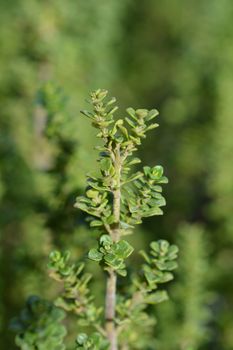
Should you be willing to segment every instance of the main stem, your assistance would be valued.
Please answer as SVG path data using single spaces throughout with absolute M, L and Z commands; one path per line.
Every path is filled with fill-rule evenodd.
M 110 267 L 107 279 L 105 309 L 106 332 L 110 343 L 110 350 L 118 350 L 117 331 L 115 323 L 116 294 L 117 278 L 116 272 Z M 111 236 L 113 241 L 115 242 L 119 241 L 120 235 L 120 213 L 121 191 L 121 171 L 122 163 L 120 152 L 120 148 L 119 143 L 116 148 L 114 165 L 115 165 L 116 186 L 113 192 L 113 206 L 114 224 L 111 231 Z

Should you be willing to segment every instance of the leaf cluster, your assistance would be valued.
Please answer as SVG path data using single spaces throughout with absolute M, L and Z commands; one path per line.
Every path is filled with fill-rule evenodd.
M 146 132 L 158 126 L 158 123 L 150 123 L 158 114 L 157 110 L 138 109 L 128 108 L 127 112 L 129 116 L 123 119 L 115 118 L 114 114 L 117 110 L 117 106 L 113 106 L 115 103 L 115 98 L 107 100 L 107 90 L 97 90 L 91 94 L 90 104 L 92 105 L 92 111 L 83 111 L 83 114 L 92 120 L 93 126 L 98 129 L 98 137 L 102 139 L 103 145 L 96 147 L 99 151 L 99 160 L 100 176 L 94 176 L 88 174 L 86 194 L 77 198 L 75 206 L 89 214 L 90 227 L 97 227 L 102 231 L 110 233 L 116 221 L 113 208 L 114 195 L 117 190 L 121 189 L 120 210 L 120 222 L 119 224 L 120 236 L 131 233 L 134 225 L 140 224 L 143 217 L 162 214 L 161 207 L 165 205 L 165 200 L 161 193 L 162 189 L 161 185 L 168 182 L 167 178 L 163 175 L 163 169 L 161 166 L 149 167 L 144 167 L 142 171 L 133 172 L 132 170 L 135 165 L 142 161 L 138 158 L 134 157 L 133 154 L 141 143 L 141 139 L 145 138 Z
M 133 248 L 128 242 L 124 240 L 120 240 L 114 243 L 110 235 L 101 235 L 99 242 L 99 249 L 94 248 L 90 250 L 88 256 L 91 260 L 103 263 L 105 270 L 108 270 L 108 266 L 110 267 L 120 275 L 122 276 L 126 276 L 127 272 L 125 268 L 126 267 L 124 261 L 127 258 L 132 254 Z
M 91 279 L 91 274 L 84 272 L 84 263 L 70 263 L 70 253 L 66 252 L 63 254 L 58 251 L 53 251 L 50 255 L 50 260 L 49 264 L 50 272 L 50 276 L 57 281 L 62 283 L 63 289 L 56 301 L 56 305 L 62 308 L 67 311 L 71 312 L 79 316 L 81 325 L 89 325 L 97 322 L 102 311 L 102 309 L 95 306 L 89 287 L 89 283 Z
M 146 328 L 147 337 L 149 338 L 150 331 L 152 334 L 152 328 L 155 323 L 155 319 L 150 317 L 147 311 L 149 305 L 155 305 L 168 299 L 168 295 L 166 291 L 162 289 L 158 289 L 159 285 L 168 282 L 174 278 L 172 272 L 177 266 L 176 262 L 178 250 L 177 246 L 171 245 L 165 240 L 160 240 L 157 242 L 151 242 L 150 247 L 150 255 L 141 250 L 141 254 L 146 262 L 142 266 L 141 272 L 132 279 L 133 286 L 131 290 L 131 295 L 127 297 L 120 297 L 117 307 L 117 320 L 119 332 L 121 334 L 122 344 L 125 341 L 132 346 L 136 346 L 135 343 L 137 343 L 137 348 L 144 348 L 145 344 L 140 341 L 141 334 L 141 325 L 144 324 L 143 333 Z
M 26 306 L 21 312 L 20 315 L 12 320 L 10 328 L 17 333 L 15 341 L 17 346 L 18 346 L 23 350 L 37 350 L 35 349 L 46 350 L 50 349 L 57 350 L 64 350 L 65 346 L 63 340 L 66 334 L 66 329 L 61 323 L 65 316 L 65 312 L 58 308 L 52 303 L 35 296 L 30 296 L 27 301 Z
M 76 340 L 76 349 L 97 350 L 106 350 L 113 345 L 109 329 L 113 329 L 119 340 L 120 347 L 127 349 L 131 347 L 137 349 L 143 349 L 148 345 L 151 338 L 151 330 L 156 321 L 148 312 L 148 306 L 157 304 L 169 298 L 165 290 L 159 289 L 159 285 L 170 281 L 173 277 L 172 271 L 176 268 L 177 248 L 166 241 L 151 242 L 150 253 L 140 252 L 144 259 L 141 271 L 132 278 L 126 294 L 117 294 L 117 274 L 124 277 L 127 275 L 126 260 L 132 253 L 134 249 L 122 236 L 130 234 L 136 225 L 141 223 L 143 218 L 163 214 L 161 209 L 166 203 L 162 193 L 162 184 L 166 184 L 169 180 L 164 176 L 162 166 L 143 167 L 141 171 L 135 171 L 133 167 L 142 161 L 133 155 L 149 130 L 156 128 L 159 124 L 151 122 L 159 113 L 155 110 L 127 108 L 128 116 L 123 119 L 115 117 L 115 113 L 118 108 L 115 104 L 115 98 L 107 99 L 107 90 L 98 90 L 90 94 L 91 111 L 83 111 L 83 114 L 91 120 L 93 125 L 98 131 L 97 137 L 101 138 L 103 144 L 97 147 L 99 154 L 98 160 L 99 166 L 99 173 L 94 176 L 89 174 L 87 178 L 87 186 L 84 196 L 79 196 L 76 200 L 75 206 L 88 214 L 87 221 L 99 233 L 98 246 L 89 250 L 88 255 L 89 260 L 98 262 L 107 273 L 107 278 L 105 326 L 102 321 L 102 308 L 96 307 L 93 296 L 90 291 L 90 281 L 93 276 L 85 271 L 83 262 L 70 262 L 70 252 L 61 253 L 57 251 L 51 252 L 49 261 L 50 276 L 61 284 L 62 288 L 56 301 L 55 305 L 77 316 L 79 326 L 88 326 L 88 334 L 80 333 Z M 60 99 L 50 106 L 48 97 L 53 91 L 49 85 L 43 97 L 51 116 L 55 122 L 50 124 L 54 126 L 50 131 L 54 135 L 56 142 L 63 142 L 63 134 L 59 132 L 59 117 L 56 124 L 56 119 L 59 108 Z M 144 325 L 142 334 L 142 324 Z
M 82 349 L 85 350 L 108 350 L 109 348 L 109 342 L 102 336 L 98 333 L 96 332 L 88 336 L 86 333 L 80 333 L 76 339 L 76 343 L 77 345 L 75 349 L 76 350 Z
M 158 284 L 162 284 L 171 281 L 173 278 L 173 274 L 170 272 L 177 268 L 177 264 L 176 259 L 177 259 L 178 247 L 175 245 L 170 245 L 167 241 L 163 240 L 158 240 L 160 241 L 151 242 L 150 246 L 151 248 L 149 256 L 145 251 L 141 251 L 141 253 L 144 258 L 146 263 L 142 266 L 143 274 L 147 283 L 148 292 L 157 289 Z

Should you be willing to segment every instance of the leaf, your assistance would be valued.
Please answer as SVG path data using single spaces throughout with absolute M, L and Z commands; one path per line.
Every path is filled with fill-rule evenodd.
M 160 179 L 163 174 L 163 170 L 164 171 L 162 166 L 158 165 L 159 166 L 155 166 L 152 171 L 153 178 L 158 179 L 159 177 Z
M 152 208 L 143 212 L 143 217 L 148 217 L 156 215 L 163 215 L 163 211 L 158 207 L 154 207 L 156 208 Z
M 116 102 L 116 98 L 114 97 L 112 97 L 107 103 L 106 105 L 109 106 L 115 103 Z
M 156 256 L 158 255 L 160 251 L 160 247 L 158 242 L 154 241 L 150 243 L 150 246 L 153 251 L 157 253 Z
M 137 127 L 136 126 L 135 122 L 134 122 L 127 117 L 126 116 L 125 121 L 133 128 Z
M 92 220 L 90 223 L 90 227 L 98 227 L 103 225 L 103 222 L 99 220 Z
M 96 95 L 98 99 L 98 102 L 102 101 L 107 95 L 108 94 L 108 90 L 103 89 L 99 89 L 96 91 Z
M 159 114 L 158 110 L 154 109 L 153 109 L 149 111 L 147 120 L 149 121 L 153 119 L 154 118 L 159 115 Z
M 141 160 L 138 158 L 136 157 L 134 158 L 128 162 L 127 161 L 127 166 L 131 166 L 132 165 L 141 163 Z
M 114 254 L 109 254 L 111 253 L 104 255 L 104 259 L 107 264 L 111 266 L 115 269 L 122 269 L 124 267 L 124 263 L 123 263 L 122 259 L 117 258 Z
M 124 269 L 120 270 L 122 269 L 118 269 L 117 272 L 120 276 L 125 277 L 127 276 L 127 271 Z
M 150 125 L 146 128 L 146 131 L 148 131 L 158 127 L 160 125 L 158 123 L 154 123 Z
M 99 192 L 95 190 L 91 189 L 87 190 L 86 193 L 87 197 L 93 199 L 97 199 L 99 195 Z
M 162 302 L 168 300 L 168 295 L 166 291 L 164 290 L 160 290 L 162 291 L 158 291 L 154 293 L 150 294 L 145 298 L 147 299 L 145 299 L 148 304 L 157 304 Z
M 149 166 L 145 166 L 143 167 L 144 173 L 146 176 L 150 176 L 149 175 L 151 171 L 151 168 Z
M 148 255 L 145 251 L 141 250 L 139 253 L 145 260 L 148 264 L 150 263 L 150 259 Z
M 95 261 L 99 261 L 98 262 L 102 260 L 103 254 L 98 251 L 98 250 L 94 248 L 90 250 L 88 254 L 88 258 L 91 260 Z
M 165 271 L 163 270 L 171 271 L 177 268 L 177 263 L 174 261 L 167 261 L 169 262 L 162 261 L 158 261 L 157 260 L 156 265 L 160 270 Z
M 157 192 L 162 192 L 162 187 L 158 185 L 154 186 L 153 185 L 152 189 Z
M 167 184 L 169 181 L 167 177 L 164 176 L 162 177 L 161 178 L 157 183 Z
M 135 112 L 135 113 L 140 119 L 144 119 L 146 118 L 148 114 L 148 110 L 146 109 L 137 109 Z
M 115 219 L 114 215 L 109 215 L 111 216 L 108 216 L 105 220 L 107 224 L 111 224 L 114 223 Z
M 149 266 L 146 267 L 148 267 L 147 271 L 144 272 L 144 274 L 146 279 L 149 284 L 153 284 L 157 282 L 157 278 L 153 271 L 151 270 Z
M 159 206 L 157 207 L 165 206 L 166 204 L 165 198 L 162 196 L 159 197 L 161 198 L 153 198 L 149 200 L 148 204 L 153 207 L 154 206 Z
M 124 240 L 120 240 L 119 242 L 115 243 L 113 249 L 119 259 L 120 258 L 125 259 L 131 255 L 134 249 L 133 248 L 128 242 Z
M 160 246 L 161 251 L 165 254 L 168 252 L 169 246 L 169 242 L 165 240 L 159 240 L 158 242 Z
M 177 259 L 176 258 L 179 250 L 178 247 L 175 245 L 171 245 L 169 248 L 168 252 L 168 256 L 167 254 L 169 260 Z
M 79 345 L 82 345 L 86 343 L 84 342 L 86 342 L 88 338 L 87 334 L 83 333 L 81 333 L 77 336 L 76 341 Z
M 132 108 L 130 107 L 126 109 L 126 111 L 136 122 L 137 120 L 137 118 L 135 114 L 135 110 Z M 128 117 L 124 118 L 127 119 L 127 118 Z
M 127 140 L 128 138 L 128 131 L 127 130 L 123 125 L 119 124 L 118 125 L 119 130 L 120 129 L 122 133 L 126 138 Z
M 55 250 L 56 251 L 52 251 L 49 256 L 49 259 L 53 261 L 54 262 L 58 262 L 61 258 L 61 253 L 59 251 Z
M 100 162 L 100 167 L 102 171 L 109 171 L 112 165 L 110 158 L 105 157 L 107 158 L 102 158 Z
M 87 181 L 89 186 L 97 190 L 102 192 L 108 190 L 106 187 L 102 186 L 103 185 L 98 182 L 99 181 L 94 181 L 92 178 L 88 178 Z
M 120 227 L 123 229 L 131 229 L 135 227 L 125 222 L 121 221 L 120 222 Z
M 114 107 L 108 111 L 107 117 L 108 116 L 112 116 L 116 111 L 116 109 L 117 111 L 119 107 L 117 106 Z
M 168 272 L 164 272 L 158 279 L 157 283 L 165 283 L 170 281 L 173 280 L 174 277 L 172 273 Z
M 102 235 L 100 238 L 100 244 L 104 246 L 104 245 L 108 244 L 106 245 L 112 245 L 113 242 L 111 237 L 109 236 L 111 235 L 107 235 L 106 233 L 106 235 Z
M 143 173 L 139 172 L 136 173 L 131 176 L 125 181 L 124 180 L 124 184 L 134 181 L 142 177 L 143 175 Z
M 93 113 L 90 112 L 86 110 L 81 110 L 80 112 L 87 117 L 91 119 L 94 119 Z

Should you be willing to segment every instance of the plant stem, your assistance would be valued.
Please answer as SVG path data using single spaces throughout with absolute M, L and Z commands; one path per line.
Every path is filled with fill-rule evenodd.
M 117 277 L 115 271 L 114 272 L 112 268 L 109 272 L 109 275 L 107 279 L 106 298 L 106 309 L 105 313 L 106 327 L 107 336 L 109 340 L 110 344 L 110 350 L 116 350 L 118 349 L 117 342 L 117 333 L 115 323 L 115 319 L 114 321 L 115 316 L 116 294 L 116 287 Z
M 116 272 L 111 267 L 108 271 L 109 273 L 107 279 L 106 293 L 105 308 L 105 316 L 107 337 L 108 337 L 110 344 L 110 350 L 118 350 L 117 337 L 117 331 L 115 323 L 116 294 L 117 278 Z M 114 190 L 112 191 L 113 195 L 113 208 L 114 222 L 113 226 L 111 230 L 111 236 L 113 241 L 115 242 L 119 241 L 120 237 L 120 214 L 121 192 L 121 175 L 122 161 L 120 152 L 120 148 L 119 143 L 116 147 L 114 160 L 115 172 L 116 184 Z

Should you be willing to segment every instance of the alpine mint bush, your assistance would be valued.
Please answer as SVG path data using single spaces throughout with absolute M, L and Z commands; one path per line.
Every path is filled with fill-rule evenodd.
M 141 224 L 143 218 L 163 214 L 162 208 L 166 203 L 162 193 L 162 186 L 168 182 L 161 166 L 144 166 L 141 171 L 134 171 L 134 166 L 142 161 L 134 155 L 148 131 L 152 130 L 159 126 L 154 120 L 158 114 L 157 110 L 136 109 L 128 108 L 126 117 L 122 120 L 114 116 L 118 108 L 115 104 L 115 98 L 108 99 L 106 90 L 98 90 L 90 94 L 91 111 L 81 111 L 84 116 L 90 119 L 94 128 L 98 130 L 97 137 L 102 141 L 101 146 L 95 147 L 99 152 L 98 162 L 99 166 L 99 175 L 95 176 L 88 174 L 85 194 L 76 199 L 75 207 L 86 213 L 90 228 L 98 232 L 98 241 L 96 247 L 90 247 L 88 258 L 101 266 L 106 276 L 105 307 L 97 306 L 90 285 L 92 275 L 85 271 L 85 261 L 72 262 L 69 252 L 53 251 L 50 255 L 49 267 L 50 271 L 50 276 L 62 285 L 61 291 L 53 306 L 54 310 L 64 309 L 67 313 L 73 313 L 77 317 L 79 326 L 87 327 L 87 333 L 78 333 L 75 349 L 106 350 L 118 350 L 154 348 L 153 343 L 153 328 L 155 321 L 154 316 L 148 312 L 148 306 L 157 304 L 168 299 L 167 292 L 160 286 L 173 279 L 173 271 L 177 266 L 176 260 L 178 248 L 164 240 L 151 242 L 149 252 L 139 252 L 143 262 L 141 268 L 127 276 L 127 260 L 134 251 L 133 246 L 127 241 L 126 236 L 133 233 L 136 225 Z M 53 315 L 48 314 L 46 307 L 41 309 L 45 314 L 44 319 L 49 320 L 40 325 L 46 328 L 53 316 L 54 322 L 50 332 L 55 328 L 62 330 L 53 349 L 65 349 L 63 342 L 64 332 L 60 321 L 62 317 L 58 311 Z M 20 328 L 17 337 L 17 344 L 23 349 L 37 349 L 39 342 L 39 334 L 32 337 L 34 344 L 25 346 L 30 325 L 29 321 L 26 326 Z M 127 277 L 124 288 L 118 291 L 117 280 Z M 36 317 L 41 324 L 41 317 Z M 31 328 L 32 334 L 35 328 Z

